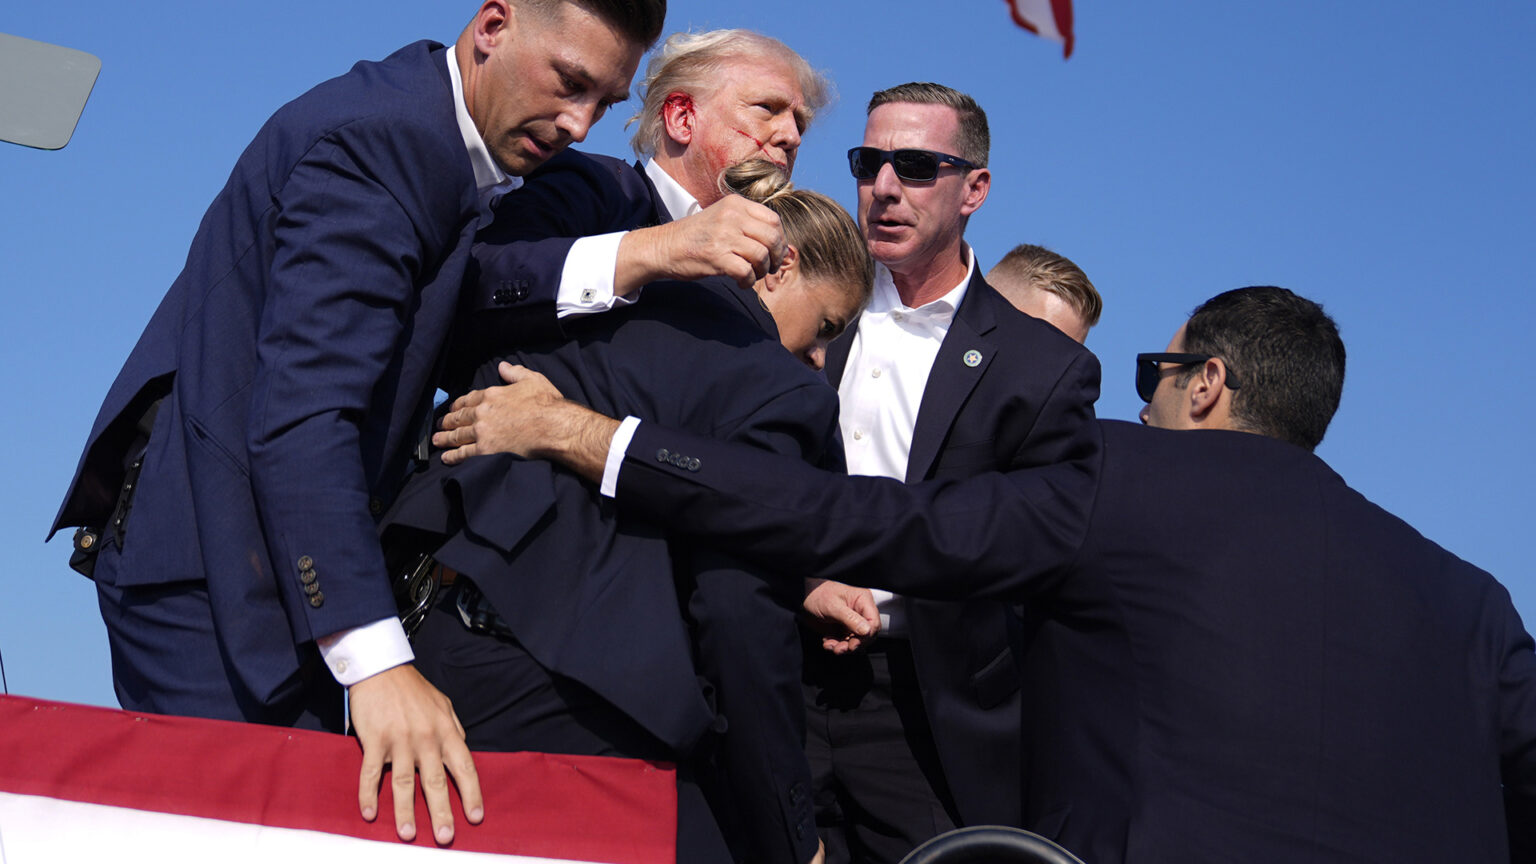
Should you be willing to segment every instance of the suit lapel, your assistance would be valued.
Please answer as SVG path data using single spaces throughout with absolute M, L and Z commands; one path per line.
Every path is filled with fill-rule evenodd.
M 651 227 L 673 221 L 659 193 L 641 161 L 633 162 L 633 167 L 640 177 L 649 193 L 652 204 L 653 219 L 648 224 L 636 227 Z
M 862 320 L 862 314 L 855 321 L 853 326 L 849 328 L 828 346 L 824 363 L 824 371 L 827 379 L 834 389 L 838 388 L 851 351 L 851 346 L 857 332 L 858 322 Z
M 906 482 L 916 482 L 926 479 L 960 410 L 992 362 L 996 348 L 988 336 L 995 326 L 995 311 L 992 305 L 994 291 L 984 280 L 978 270 L 973 276 L 961 305 L 939 350 L 929 374 L 914 429 L 906 476 Z

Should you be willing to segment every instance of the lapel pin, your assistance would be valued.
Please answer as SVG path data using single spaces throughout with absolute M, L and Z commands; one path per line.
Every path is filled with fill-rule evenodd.
M 966 366 L 974 368 L 982 362 L 983 357 L 980 351 L 974 349 L 966 351 L 963 357 L 963 361 Z

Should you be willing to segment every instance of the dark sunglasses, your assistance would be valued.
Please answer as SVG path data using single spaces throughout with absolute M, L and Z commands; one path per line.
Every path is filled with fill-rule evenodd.
M 1217 355 L 1178 353 L 1141 353 L 1136 356 L 1136 375 L 1135 382 L 1137 394 L 1143 402 L 1151 403 L 1162 375 L 1161 362 L 1176 365 L 1186 365 L 1206 362 Z M 1232 369 L 1228 365 L 1225 382 L 1227 387 L 1234 390 L 1238 389 L 1241 385 Z
M 959 157 L 934 151 L 919 149 L 880 150 L 876 147 L 852 147 L 848 152 L 850 170 L 857 180 L 873 180 L 886 162 L 891 163 L 898 178 L 910 182 L 931 182 L 936 178 L 941 164 L 947 163 L 968 170 L 976 167 L 973 163 Z

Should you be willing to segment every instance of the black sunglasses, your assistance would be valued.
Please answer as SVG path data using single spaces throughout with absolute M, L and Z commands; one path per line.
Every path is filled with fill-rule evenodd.
M 891 163 L 898 178 L 910 182 L 929 182 L 935 179 L 942 164 L 946 163 L 968 170 L 976 167 L 973 163 L 962 158 L 940 152 L 921 149 L 882 150 L 877 148 L 860 146 L 848 150 L 850 169 L 854 177 L 859 180 L 873 180 L 886 162 Z
M 1162 370 L 1159 364 L 1187 365 L 1195 363 L 1204 363 L 1217 355 L 1205 354 L 1173 353 L 1141 353 L 1136 356 L 1136 374 L 1135 383 L 1138 396 L 1146 403 L 1151 402 L 1161 379 Z M 1228 366 L 1226 373 L 1225 383 L 1228 388 L 1235 390 L 1241 386 L 1234 371 Z

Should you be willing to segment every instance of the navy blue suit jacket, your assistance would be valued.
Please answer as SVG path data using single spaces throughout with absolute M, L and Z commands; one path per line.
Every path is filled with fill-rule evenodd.
M 651 182 L 639 165 L 604 156 L 568 150 L 556 155 L 529 176 L 523 188 L 500 199 L 491 225 L 481 232 L 475 244 L 460 318 L 452 346 L 455 377 L 472 374 L 486 357 L 511 350 L 531 334 L 547 329 L 547 316 L 541 305 L 528 300 L 554 295 L 560 285 L 563 267 L 574 241 L 582 237 L 653 226 L 671 221 Z
M 104 524 L 123 481 L 125 455 L 144 404 L 165 394 L 151 434 L 116 578 L 124 586 L 206 579 L 218 634 L 238 677 L 259 700 L 278 698 L 316 637 L 395 615 L 374 522 L 402 479 L 403 454 L 418 440 L 420 411 L 433 390 L 441 349 L 460 294 L 477 217 L 476 184 L 456 119 L 442 46 L 421 42 L 320 85 L 277 111 L 248 146 L 201 222 L 183 270 L 164 298 L 107 394 L 54 527 Z M 311 563 L 321 590 L 311 597 L 303 591 L 300 562 Z
M 708 594 L 742 565 L 711 550 L 669 544 L 666 522 L 643 513 L 622 515 L 588 483 L 547 463 L 496 454 L 446 468 L 439 459 L 407 484 L 384 528 L 408 527 L 446 538 L 434 554 L 439 561 L 472 578 L 533 658 L 548 670 L 582 683 L 633 718 L 682 758 L 691 757 L 700 738 L 714 723 L 714 712 L 696 673 L 694 638 L 679 602 L 699 611 L 689 589 Z M 646 287 L 643 303 L 603 315 L 566 322 L 568 341 L 524 348 L 505 358 L 544 373 L 567 397 L 609 414 L 664 418 L 668 424 L 841 471 L 843 457 L 836 436 L 837 396 L 823 378 L 795 360 L 777 341 L 773 320 L 755 297 L 723 279 L 699 283 L 658 283 Z M 754 860 L 803 860 L 814 848 L 809 798 L 792 763 L 763 768 L 757 805 L 774 811 L 748 815 L 765 823 Z M 694 617 L 696 626 L 760 632 L 765 603 L 723 602 Z M 781 600 L 780 639 L 792 662 L 798 657 L 791 609 Z M 499 382 L 494 361 L 481 369 L 471 384 L 482 388 Z M 763 710 L 799 709 L 799 701 L 774 692 Z M 791 585 L 797 603 L 799 581 L 752 576 L 748 585 Z M 798 697 L 798 670 L 791 665 L 784 673 L 792 697 Z M 724 690 L 738 683 L 728 669 L 717 685 Z M 766 659 L 783 655 L 764 644 L 753 646 Z M 699 634 L 701 656 L 713 650 L 707 637 Z M 790 741 L 792 759 L 804 760 L 797 742 Z M 746 749 L 759 750 L 766 743 L 747 741 Z
M 616 550 L 601 552 L 590 545 L 615 529 L 600 513 L 565 505 L 553 529 L 536 533 L 542 567 L 486 590 L 499 610 L 504 600 L 540 617 L 520 621 L 518 636 L 545 667 L 583 681 L 647 726 L 680 754 L 688 754 L 702 728 L 697 684 L 684 669 L 686 642 L 678 642 L 677 594 L 682 593 L 691 615 L 694 666 L 714 687 L 715 707 L 731 726 L 723 740 L 712 746 L 711 769 L 727 787 L 710 798 L 728 836 L 753 860 L 808 861 L 816 846 L 803 745 L 804 718 L 793 616 L 801 596 L 796 580 L 766 579 L 698 544 L 655 546 L 660 526 L 650 530 L 646 554 L 625 558 Z M 715 279 L 702 288 L 661 284 L 646 287 L 639 309 L 562 322 L 576 342 L 567 348 L 522 351 L 525 362 L 617 412 L 652 418 L 658 411 L 691 429 L 712 429 L 769 448 L 842 466 L 841 446 L 825 447 L 828 424 L 835 435 L 835 393 L 778 345 L 773 319 L 755 296 Z M 476 238 L 476 271 L 453 344 L 455 369 L 480 369 L 467 387 L 500 383 L 483 358 L 522 347 L 519 304 L 530 290 L 554 291 L 575 238 L 669 222 L 669 213 L 640 165 L 568 150 L 531 175 L 523 188 L 503 198 L 492 225 Z M 514 502 L 519 475 L 548 471 L 544 467 L 500 460 L 466 469 L 497 489 L 462 504 L 465 519 L 488 519 L 541 506 L 535 501 Z M 558 577 L 515 600 L 504 593 L 555 562 L 563 573 L 588 573 L 581 583 Z M 596 631 L 612 636 L 584 642 L 576 651 L 549 646 L 578 632 L 590 640 L 593 628 L 562 629 L 575 621 L 605 621 Z M 819 384 L 805 395 L 775 402 L 775 394 L 811 379 Z M 491 560 L 464 560 L 466 573 L 500 572 Z M 685 585 L 680 591 L 662 591 L 671 580 L 663 550 Z M 556 497 L 579 495 L 567 476 L 555 484 Z M 597 369 L 597 362 L 632 367 L 625 378 Z M 519 531 L 536 521 L 532 511 L 506 531 Z M 469 554 L 454 540 L 443 555 Z M 528 488 L 546 488 L 542 477 L 524 481 Z M 644 531 L 638 522 L 624 531 Z
M 933 597 L 997 596 L 1030 602 L 1069 634 L 1053 642 L 1055 677 L 1031 695 L 1030 825 L 1094 862 L 1536 861 L 1536 654 L 1506 591 L 1489 575 L 1446 552 L 1358 494 L 1313 454 L 1277 440 L 1239 432 L 1173 432 L 1105 421 L 1096 452 L 1057 466 L 907 486 L 878 478 L 839 478 L 643 423 L 620 475 L 619 501 L 668 514 L 670 523 L 715 538 L 746 558 L 789 569 L 817 568 L 835 578 Z M 681 472 L 642 457 L 663 445 L 700 459 L 698 471 Z
M 1089 435 L 1098 388 L 1098 364 L 1085 348 L 1039 320 L 1020 313 L 987 283 L 977 270 L 930 370 L 914 429 L 906 479 L 909 483 L 1045 465 L 1071 458 Z M 908 599 L 908 624 L 914 664 L 942 767 L 963 824 L 1023 825 L 1023 810 L 1018 773 L 997 768 L 1021 765 L 1020 623 L 1005 603 L 986 601 L 947 603 Z M 851 346 L 851 332 L 829 350 L 828 376 L 840 382 Z M 981 360 L 973 367 L 964 361 L 968 352 L 978 351 Z

